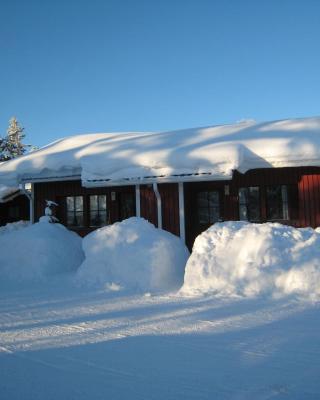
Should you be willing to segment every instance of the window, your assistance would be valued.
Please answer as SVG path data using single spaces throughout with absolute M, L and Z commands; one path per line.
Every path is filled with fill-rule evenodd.
M 67 224 L 68 226 L 79 227 L 84 226 L 84 216 L 83 197 L 81 196 L 71 196 L 66 198 L 67 220 Z
M 267 210 L 267 220 L 289 220 L 288 194 L 288 190 L 287 185 L 274 185 L 272 186 L 268 186 L 266 190 Z
M 93 227 L 98 227 L 102 226 L 107 225 L 108 221 L 107 214 L 107 200 L 106 195 L 91 195 L 90 198 L 90 226 Z
M 204 225 L 207 224 L 211 224 L 220 221 L 220 198 L 219 191 L 202 191 L 204 192 L 199 192 L 197 197 L 198 213 L 199 223 Z
M 246 221 L 260 221 L 260 198 L 259 187 L 248 187 L 244 188 L 239 188 L 239 219 Z

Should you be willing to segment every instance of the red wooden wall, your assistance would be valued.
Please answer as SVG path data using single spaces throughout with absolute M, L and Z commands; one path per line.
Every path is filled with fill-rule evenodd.
M 307 174 L 302 176 L 299 182 L 299 218 L 300 226 L 304 226 L 319 227 L 320 225 L 320 175 L 316 174 Z
M 235 171 L 232 181 L 220 181 L 185 183 L 184 187 L 185 197 L 185 221 L 187 242 L 191 248 L 194 239 L 199 233 L 196 226 L 196 201 L 196 193 L 200 190 L 219 190 L 221 194 L 221 214 L 223 220 L 235 220 L 239 219 L 238 191 L 240 187 L 259 186 L 261 195 L 261 216 L 262 222 L 266 220 L 265 190 L 267 186 L 279 184 L 288 185 L 292 188 L 293 197 L 297 197 L 297 201 L 290 204 L 290 220 L 282 222 L 299 227 L 311 226 L 315 227 L 320 226 L 320 167 L 301 167 L 297 168 L 275 168 L 251 170 L 244 174 Z M 45 199 L 57 201 L 66 196 L 97 194 L 129 192 L 135 196 L 135 186 L 117 187 L 106 187 L 90 189 L 82 188 L 80 180 L 63 182 L 41 183 L 35 184 L 35 216 L 37 221 L 44 212 Z M 161 195 L 162 208 L 163 228 L 179 236 L 179 199 L 177 182 L 168 184 L 157 184 Z M 152 185 L 140 185 L 140 194 L 141 216 L 148 220 L 157 226 L 157 202 Z M 112 222 L 118 221 L 119 215 L 115 202 L 112 209 Z M 84 235 L 91 230 L 86 229 L 78 233 Z M 225 189 L 228 185 L 229 194 Z
M 82 187 L 80 181 L 65 181 L 63 182 L 58 182 L 38 183 L 34 185 L 35 197 L 35 221 L 38 221 L 41 216 L 44 215 L 45 204 L 45 200 L 52 200 L 58 203 L 57 212 L 57 216 L 61 222 L 64 222 L 64 211 L 63 207 L 64 203 L 63 199 L 68 196 L 75 196 L 80 195 L 84 196 L 85 210 L 86 208 L 86 196 L 94 194 L 109 194 L 116 191 L 116 195 L 126 192 L 130 192 L 135 196 L 135 186 L 113 187 L 106 187 L 87 189 Z M 162 213 L 163 219 L 162 224 L 164 229 L 174 234 L 179 235 L 179 211 L 178 188 L 178 184 L 162 184 L 158 186 L 162 202 Z M 141 217 L 145 218 L 156 226 L 158 226 L 157 213 L 157 202 L 152 185 L 140 185 L 140 195 Z M 119 212 L 117 202 L 111 202 L 111 222 L 115 222 L 119 220 Z M 85 227 L 83 228 L 74 228 L 82 237 L 93 229 Z
M 162 228 L 174 234 L 179 236 L 180 231 L 179 226 L 179 205 L 178 184 L 175 183 L 171 184 L 159 184 L 158 187 L 161 196 L 162 212 Z M 140 185 L 141 216 L 151 222 L 156 226 L 158 226 L 157 209 L 157 201 L 152 185 Z

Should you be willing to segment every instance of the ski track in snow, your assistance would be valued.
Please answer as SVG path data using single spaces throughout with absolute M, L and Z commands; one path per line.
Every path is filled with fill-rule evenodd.
M 320 374 L 319 305 L 287 298 L 275 300 L 261 299 L 252 300 L 205 297 L 189 298 L 172 295 L 149 296 L 114 293 L 82 291 L 68 287 L 64 288 L 55 291 L 51 288 L 5 292 L 0 295 L 0 400 L 25 398 L 32 399 L 106 399 L 316 399 L 320 398 Z

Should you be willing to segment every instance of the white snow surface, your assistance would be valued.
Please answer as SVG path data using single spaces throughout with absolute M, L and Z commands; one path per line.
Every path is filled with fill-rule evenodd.
M 319 303 L 303 302 L 296 299 L 226 299 L 207 296 L 187 298 L 171 295 L 154 296 L 130 295 L 119 292 L 92 291 L 76 288 L 64 281 L 50 286 L 46 284 L 33 289 L 12 291 L 0 291 L 0 396 L 1 400 L 42 399 L 113 400 L 140 400 L 144 399 L 161 400 L 267 400 L 314 400 L 320 398 L 320 343 L 319 338 L 320 320 Z
M 133 217 L 120 222 L 96 230 L 83 238 L 83 248 L 85 255 L 85 259 L 77 273 L 77 281 L 82 284 L 86 284 L 109 288 L 111 290 L 124 289 L 139 292 L 169 291 L 180 288 L 183 282 L 185 264 L 189 256 L 189 251 L 178 237 L 166 231 L 157 228 L 142 218 Z
M 228 296 L 245 296 L 252 297 L 260 295 L 270 295 L 276 297 L 290 295 L 296 295 L 311 298 L 319 298 L 320 292 L 320 229 L 314 230 L 310 228 L 299 229 L 275 223 L 255 224 L 239 222 L 227 222 L 215 224 L 196 238 L 191 255 L 187 263 L 184 280 L 184 284 L 181 290 L 181 294 L 190 295 L 202 293 L 212 293 Z
M 0 165 L 0 183 L 15 185 L 21 180 L 46 178 L 51 177 L 55 178 L 80 176 L 84 186 L 95 186 L 131 183 L 148 179 L 152 181 L 177 180 L 176 175 L 184 175 L 185 180 L 199 179 L 199 176 L 186 176 L 186 175 L 203 174 L 202 179 L 231 179 L 233 170 L 244 172 L 253 168 L 285 167 L 292 166 L 320 166 L 320 117 L 292 119 L 261 123 L 250 121 L 243 121 L 235 124 L 156 133 L 120 133 L 79 135 L 59 140 L 39 150 Z
M 22 221 L 19 221 L 11 223 L 7 223 L 6 225 L 2 226 L 0 226 L 0 235 L 19 230 L 26 227 L 30 226 L 30 222 L 21 220 Z M 1 264 L 1 260 L 0 262 Z
M 145 264 L 145 258 L 161 269 L 166 262 L 177 263 L 181 259 L 170 252 L 179 248 L 180 239 L 167 236 L 142 220 L 131 219 L 90 234 L 83 242 L 87 260 L 80 268 L 82 283 L 98 277 L 98 287 L 78 286 L 75 281 L 76 269 L 83 259 L 81 239 L 60 225 L 43 222 L 25 228 L 22 223 L 6 225 L 0 233 L 0 400 L 32 399 L 129 400 L 206 400 L 210 399 L 229 400 L 312 400 L 320 398 L 320 340 L 320 303 L 317 296 L 252 296 L 258 293 L 273 293 L 277 280 L 285 275 L 276 288 L 281 293 L 318 293 L 319 232 L 311 229 L 295 229 L 274 224 L 254 225 L 233 222 L 217 225 L 198 237 L 187 268 L 185 286 L 186 292 L 157 294 L 109 290 L 120 285 L 136 285 L 134 273 L 153 277 L 150 265 Z M 42 278 L 34 284 L 21 287 L 7 284 L 10 279 L 31 279 Z M 246 291 L 256 279 L 258 286 L 265 280 L 268 286 Z M 191 296 L 196 285 L 201 289 L 196 296 Z M 184 248 L 180 246 L 180 257 L 187 256 Z M 287 273 L 301 271 L 292 278 Z M 156 289 L 162 280 L 156 277 Z M 57 273 L 69 269 L 70 274 Z M 190 281 L 192 272 L 195 280 L 194 284 Z
M 34 282 L 43 281 L 55 275 L 73 271 L 79 267 L 83 260 L 84 256 L 81 245 L 81 238 L 76 234 L 68 230 L 62 225 L 45 222 L 29 225 L 22 222 L 12 224 L 8 224 L 4 227 L 0 228 L 0 247 L 1 251 L 0 260 L 0 286 L 23 284 L 30 282 Z

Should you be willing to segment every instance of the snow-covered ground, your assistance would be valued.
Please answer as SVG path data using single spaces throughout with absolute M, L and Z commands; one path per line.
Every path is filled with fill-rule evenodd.
M 64 280 L 63 284 L 56 281 L 55 285 L 15 292 L 0 292 L 0 396 L 1 400 L 30 399 L 238 399 L 320 399 L 320 342 L 319 338 L 320 320 L 319 304 L 305 302 L 287 298 L 280 300 L 260 299 L 234 299 L 207 297 L 186 298 L 174 295 L 158 296 L 128 295 L 120 293 L 90 291 L 76 288 Z
M 308 400 L 320 398 L 320 357 L 319 246 L 320 234 L 318 230 L 290 228 L 277 224 L 252 224 L 237 222 L 217 224 L 198 237 L 188 262 L 182 291 L 164 292 L 165 282 L 177 282 L 171 270 L 176 264 L 180 266 L 175 272 L 182 283 L 183 265 L 187 257 L 186 250 L 179 239 L 159 230 L 141 219 L 133 218 L 124 222 L 100 229 L 83 240 L 60 225 L 44 222 L 31 226 L 21 223 L 7 225 L 0 232 L 0 400 L 84 399 L 133 399 L 237 399 L 255 400 L 278 399 Z M 142 286 L 137 284 L 137 273 L 147 277 Z

